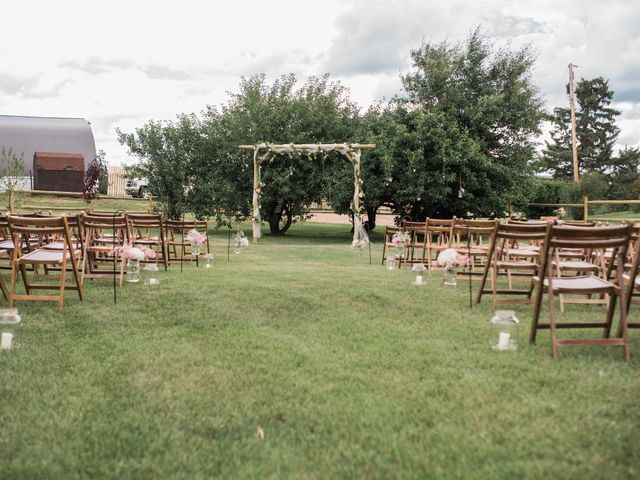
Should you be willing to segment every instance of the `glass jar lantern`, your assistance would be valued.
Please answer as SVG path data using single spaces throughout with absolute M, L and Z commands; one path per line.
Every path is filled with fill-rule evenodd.
M 8 350 L 16 348 L 19 344 L 18 342 L 19 338 L 19 329 L 21 322 L 21 317 L 19 316 L 16 308 L 8 308 L 6 309 L 0 309 L 0 350 Z
M 159 269 L 156 263 L 152 263 L 145 266 L 144 271 L 144 285 L 153 286 L 160 284 L 159 273 Z
M 126 267 L 126 281 L 129 283 L 138 283 L 140 280 L 140 261 L 137 259 L 128 259 Z
M 453 286 L 457 286 L 457 267 L 454 265 L 445 265 L 443 272 L 443 281 L 444 285 Z
M 393 255 L 388 255 L 386 258 L 386 269 L 389 270 L 393 270 L 395 269 L 395 265 L 396 257 Z
M 423 277 L 425 270 L 426 272 L 426 267 L 422 264 L 418 264 L 412 267 L 412 271 L 415 275 L 413 284 L 417 286 L 423 285 L 424 281 L 424 277 Z
M 518 328 L 519 322 L 513 310 L 496 310 L 491 320 L 491 345 L 494 350 L 503 351 L 517 350 L 518 346 L 517 339 Z
M 204 256 L 204 268 L 207 269 L 212 269 L 214 265 L 213 262 L 213 254 L 209 253 Z

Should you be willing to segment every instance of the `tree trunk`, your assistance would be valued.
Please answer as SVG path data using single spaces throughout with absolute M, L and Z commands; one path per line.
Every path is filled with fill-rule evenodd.
M 371 231 L 375 229 L 376 223 L 376 219 L 377 211 L 378 207 L 369 207 L 371 208 L 367 208 L 367 215 L 368 231 Z
M 284 207 L 269 217 L 270 235 L 283 235 L 288 230 L 291 225 L 293 220 L 292 215 L 291 209 L 288 203 L 285 203 Z

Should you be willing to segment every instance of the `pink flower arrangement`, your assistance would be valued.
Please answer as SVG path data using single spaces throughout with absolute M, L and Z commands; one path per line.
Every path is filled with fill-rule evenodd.
M 436 261 L 437 265 L 442 266 L 448 267 L 455 266 L 467 266 L 469 263 L 469 259 L 468 255 L 463 254 L 459 253 L 453 248 L 449 248 L 441 252 L 438 256 Z
M 394 247 L 398 247 L 401 242 L 404 246 L 406 246 L 410 243 L 411 239 L 410 234 L 407 232 L 399 232 L 394 234 L 392 238 L 391 243 Z
M 206 240 L 207 236 L 203 233 L 198 232 L 196 229 L 191 229 L 187 234 L 186 238 L 191 244 L 196 245 L 202 245 Z
M 137 247 L 126 244 L 115 248 L 110 252 L 110 255 L 116 254 L 120 255 L 120 256 L 123 261 L 130 260 L 137 260 L 152 259 L 156 258 L 157 254 L 154 250 L 145 246 L 141 247 Z

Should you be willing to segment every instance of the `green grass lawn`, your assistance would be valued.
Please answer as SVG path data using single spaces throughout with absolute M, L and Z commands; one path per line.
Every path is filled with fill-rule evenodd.
M 86 300 L 81 303 L 69 291 L 63 311 L 52 304 L 18 304 L 24 322 L 20 350 L 0 352 L 0 478 L 134 478 L 580 478 L 637 478 L 640 474 L 640 331 L 631 331 L 631 361 L 625 365 L 620 348 L 564 348 L 556 361 L 550 357 L 549 332 L 542 332 L 536 345 L 527 344 L 532 307 L 516 306 L 521 323 L 518 352 L 495 352 L 489 347 L 490 300 L 469 310 L 467 284 L 446 288 L 438 271 L 421 287 L 412 286 L 409 271 L 386 271 L 380 264 L 380 233 L 374 236 L 373 261 L 351 254 L 348 226 L 297 225 L 283 238 L 268 237 L 227 260 L 225 230 L 214 239 L 215 269 L 172 267 L 161 275 L 161 285 L 153 289 L 140 284 L 119 287 L 115 306 L 110 281 L 94 281 L 86 284 Z M 602 308 L 573 305 L 562 318 L 578 318 Z

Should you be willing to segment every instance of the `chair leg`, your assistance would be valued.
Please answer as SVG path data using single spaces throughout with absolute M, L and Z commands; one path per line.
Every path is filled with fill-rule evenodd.
M 557 351 L 558 347 L 557 342 L 557 335 L 555 318 L 554 303 L 554 295 L 552 290 L 548 289 L 547 293 L 549 306 L 549 310 L 550 330 L 552 345 L 552 356 L 554 359 L 557 358 Z
M 9 299 L 9 308 L 13 308 L 14 304 L 14 299 L 16 291 L 16 280 L 17 274 L 16 270 L 18 267 L 15 263 L 12 265 L 11 274 L 11 289 Z
M 66 277 L 66 258 L 63 257 L 62 266 L 61 265 L 60 284 L 59 299 L 58 303 L 60 308 L 63 308 L 64 300 L 64 296 Z M 66 255 L 66 252 L 64 252 L 63 255 Z
M 76 284 L 80 301 L 84 300 L 83 299 L 83 287 L 82 278 L 79 272 L 77 267 L 78 261 L 76 261 L 76 268 L 73 268 L 73 274 L 74 280 Z
M 607 306 L 607 311 L 606 324 L 603 331 L 603 338 L 609 338 L 610 336 L 614 313 L 616 305 L 617 295 L 611 296 Z M 624 306 L 621 301 L 621 313 L 623 309 L 624 311 Z
M 9 299 L 10 293 L 8 289 L 7 288 L 5 280 L 1 274 L 0 276 L 0 288 L 5 299 L 7 302 Z
M 620 319 L 620 323 L 623 341 L 624 341 L 623 345 L 623 349 L 624 361 L 628 362 L 630 357 L 628 343 L 628 335 L 627 312 L 624 306 L 624 299 L 621 299 Z
M 544 278 L 540 278 L 538 285 L 538 289 L 536 294 L 533 317 L 532 320 L 530 335 L 530 342 L 531 344 L 535 343 L 538 327 L 539 319 L 541 308 L 544 286 L 542 283 Z
M 493 268 L 491 270 L 491 279 L 492 297 L 492 301 L 493 309 L 495 312 L 497 305 L 497 279 L 498 273 L 497 275 L 498 268 L 497 270 L 497 265 L 494 264 Z

